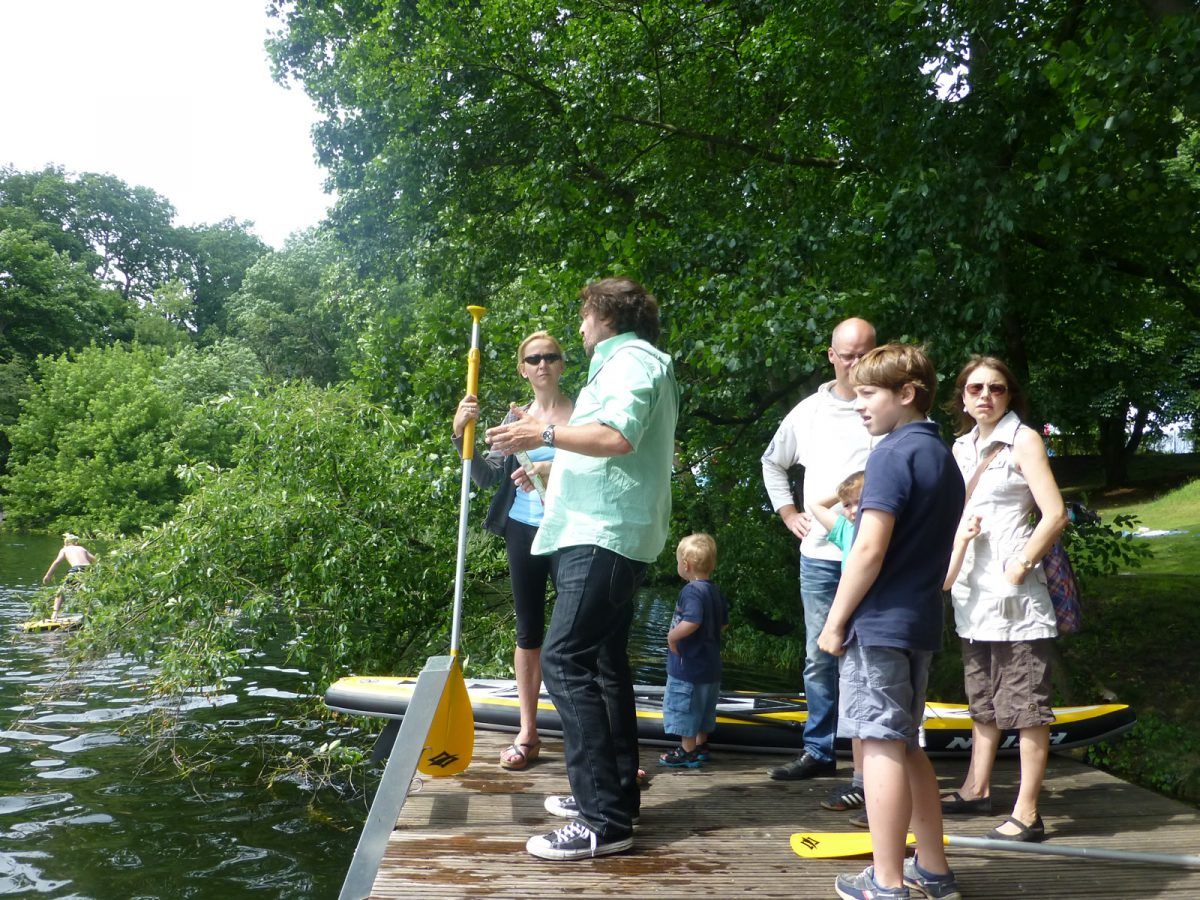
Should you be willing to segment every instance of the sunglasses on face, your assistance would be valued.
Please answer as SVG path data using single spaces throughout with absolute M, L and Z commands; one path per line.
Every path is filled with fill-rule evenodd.
M 1000 383 L 969 383 L 965 385 L 965 391 L 969 396 L 978 397 L 986 391 L 987 394 L 999 397 L 1005 396 L 1008 391 L 1007 385 Z
M 557 353 L 544 353 L 542 354 L 532 354 L 524 357 L 523 360 L 527 365 L 536 366 L 544 361 L 550 364 L 558 362 L 563 358 L 561 354 Z

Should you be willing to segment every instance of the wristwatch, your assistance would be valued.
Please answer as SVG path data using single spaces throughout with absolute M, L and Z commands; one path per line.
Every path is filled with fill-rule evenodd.
M 1029 560 L 1023 555 L 1018 555 L 1016 558 L 1017 561 L 1023 568 L 1027 572 L 1032 570 L 1035 564 Z
M 554 447 L 554 440 L 555 426 L 551 424 L 546 427 L 541 436 L 542 442 L 544 446 L 552 448 Z

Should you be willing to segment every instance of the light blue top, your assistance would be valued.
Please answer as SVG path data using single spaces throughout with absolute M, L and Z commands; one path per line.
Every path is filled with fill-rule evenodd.
M 509 517 L 525 524 L 536 527 L 541 524 L 544 511 L 543 502 L 536 490 L 526 491 L 517 488 L 509 513 Z M 555 448 L 545 447 L 539 447 L 527 452 L 531 462 L 552 461 L 555 455 Z
M 651 562 L 658 556 L 666 542 L 671 500 L 671 475 L 679 395 L 670 357 L 629 331 L 597 343 L 589 368 L 588 381 L 577 400 L 569 425 L 602 423 L 615 429 L 634 447 L 631 453 L 610 457 L 594 457 L 559 449 L 547 493 L 545 515 L 531 551 L 536 554 L 549 554 L 561 548 L 580 545 L 599 546 L 636 561 Z
M 843 515 L 838 515 L 833 528 L 828 532 L 827 541 L 842 551 L 842 563 L 844 567 L 853 543 L 856 526 Z

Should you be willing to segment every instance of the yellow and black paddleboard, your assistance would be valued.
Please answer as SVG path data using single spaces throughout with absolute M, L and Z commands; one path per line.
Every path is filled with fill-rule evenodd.
M 773 753 L 799 751 L 803 746 L 803 726 L 807 716 L 807 704 L 802 694 L 732 691 L 721 694 L 717 706 L 717 727 L 709 741 L 714 748 Z M 387 718 L 402 718 L 411 697 L 416 678 L 351 676 L 339 680 L 326 689 L 325 702 L 329 708 L 346 713 Z M 1078 747 L 1117 736 L 1133 727 L 1135 715 L 1127 705 L 1108 704 L 1054 708 L 1055 720 L 1051 727 L 1051 749 Z M 465 679 L 476 728 L 514 732 L 521 726 L 515 681 Z M 966 705 L 928 702 L 923 730 L 925 751 L 934 756 L 965 756 L 970 754 L 972 734 L 971 720 Z M 663 687 L 640 685 L 635 687 L 639 741 L 648 744 L 675 745 L 662 730 Z M 538 731 L 553 737 L 561 733 L 561 722 L 548 694 L 540 695 L 537 710 Z M 1000 753 L 1016 753 L 1020 739 L 1016 732 L 1003 732 Z M 849 741 L 838 741 L 839 755 L 850 755 Z
M 56 619 L 48 619 L 33 620 L 22 623 L 19 627 L 23 632 L 41 632 L 73 630 L 80 627 L 83 623 L 83 614 L 62 616 Z

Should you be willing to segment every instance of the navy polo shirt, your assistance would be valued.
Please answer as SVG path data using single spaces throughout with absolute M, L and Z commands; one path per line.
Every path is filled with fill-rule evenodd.
M 867 461 L 860 510 L 874 509 L 892 514 L 896 522 L 879 574 L 850 620 L 846 643 L 935 651 L 941 648 L 943 605 L 941 592 L 954 540 L 964 506 L 965 483 L 948 447 L 942 442 L 936 425 L 928 420 L 903 425 L 879 441 Z

